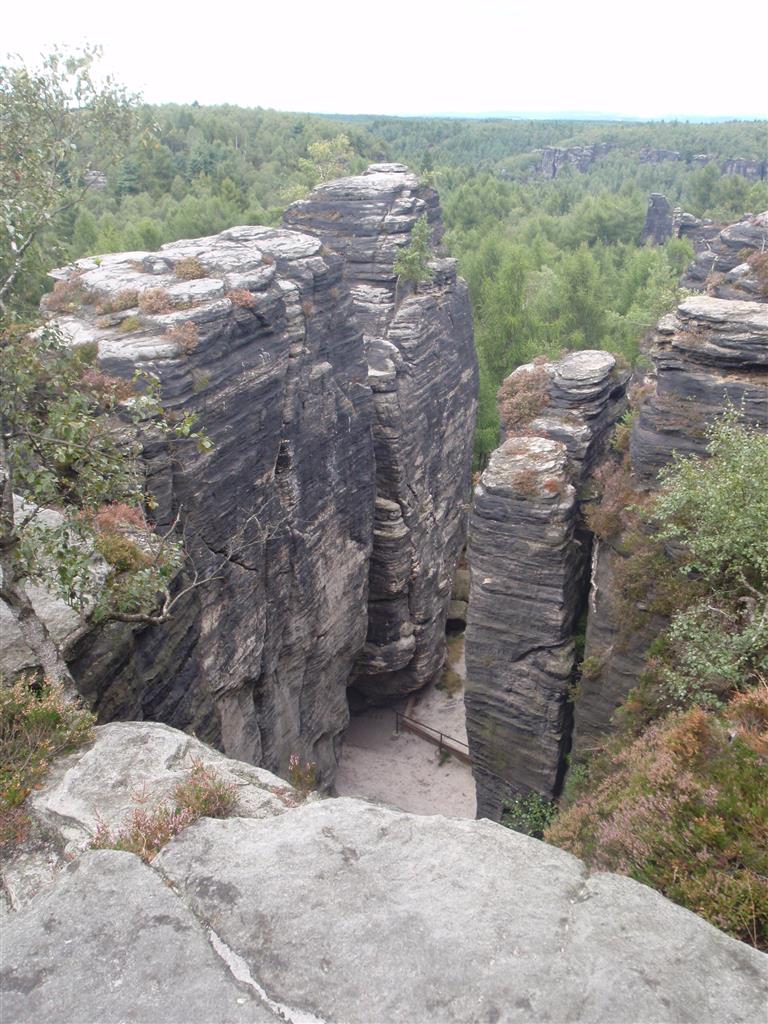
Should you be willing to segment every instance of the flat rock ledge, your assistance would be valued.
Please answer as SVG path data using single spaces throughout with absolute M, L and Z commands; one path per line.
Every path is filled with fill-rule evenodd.
M 582 863 L 567 853 L 493 823 L 411 815 L 349 799 L 297 801 L 282 780 L 207 751 L 222 769 L 240 778 L 249 811 L 228 820 L 203 819 L 168 844 L 149 866 L 127 852 L 68 849 L 71 858 L 37 896 L 2 923 L 2 1014 L 5 1021 L 68 1024 L 288 1021 L 297 1024 L 372 1024 L 376 1022 L 590 1022 L 763 1024 L 768 983 L 768 957 L 732 939 L 637 882 L 610 874 L 589 875 Z M 65 847 L 64 823 L 86 836 L 96 813 L 110 820 L 138 777 L 156 797 L 199 744 L 167 727 L 134 722 L 98 729 L 95 743 L 60 764 L 47 786 L 35 796 L 33 815 L 48 814 L 48 827 Z

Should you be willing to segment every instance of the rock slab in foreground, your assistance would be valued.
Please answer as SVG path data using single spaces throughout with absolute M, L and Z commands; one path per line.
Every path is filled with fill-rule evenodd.
M 85 851 L 56 875 L 55 884 L 3 922 L 3 1019 L 28 1022 L 174 1024 L 189 1021 L 270 1021 L 276 1015 L 294 1024 L 447 1024 L 556 1021 L 649 1024 L 763 1024 L 768 977 L 768 957 L 728 937 L 694 915 L 629 879 L 607 874 L 588 875 L 583 864 L 570 854 L 489 822 L 408 815 L 346 798 L 284 807 L 269 816 L 200 821 L 165 847 L 149 867 L 128 853 Z M 118 733 L 99 730 L 93 747 L 63 763 L 37 799 L 46 805 L 64 791 L 71 825 L 85 829 L 92 813 L 114 814 L 116 786 L 109 783 L 103 809 L 93 777 L 116 778 L 145 743 L 152 754 L 139 759 L 138 771 L 155 797 L 168 784 L 169 753 L 182 750 L 189 738 L 163 727 L 135 723 L 119 726 L 128 754 L 118 755 Z M 262 790 L 286 792 L 281 781 L 263 772 L 242 787 L 249 802 Z

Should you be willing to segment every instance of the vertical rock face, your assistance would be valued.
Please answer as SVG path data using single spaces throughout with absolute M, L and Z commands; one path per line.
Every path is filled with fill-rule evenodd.
M 348 720 L 346 684 L 366 632 L 366 603 L 374 501 L 374 478 L 371 431 L 372 408 L 361 335 L 342 275 L 343 258 L 326 250 L 318 239 L 286 230 L 243 227 L 216 236 L 164 246 L 158 253 L 132 253 L 81 262 L 70 274 L 87 298 L 81 315 L 61 321 L 75 340 L 96 342 L 101 369 L 130 377 L 137 369 L 154 375 L 161 383 L 164 404 L 170 412 L 195 413 L 214 444 L 211 454 L 146 444 L 148 481 L 159 502 L 158 521 L 166 525 L 180 512 L 196 569 L 222 578 L 194 591 L 167 625 L 135 632 L 107 629 L 89 637 L 75 654 L 72 669 L 104 718 L 152 718 L 191 730 L 241 759 L 283 771 L 292 752 L 317 763 L 325 779 L 333 779 L 337 742 Z M 186 349 L 174 341 L 173 325 L 194 323 L 199 339 Z M 117 306 L 134 305 L 117 314 L 102 315 L 109 300 Z M 136 301 L 153 289 L 155 302 Z
M 666 197 L 658 193 L 652 193 L 649 198 L 649 202 L 641 238 L 642 242 L 652 241 L 656 245 L 662 245 L 672 236 L 673 228 L 672 210 Z
M 702 455 L 706 447 L 705 427 L 731 402 L 752 425 L 768 431 L 768 303 L 759 269 L 743 260 L 745 247 L 758 253 L 768 241 L 768 216 L 763 215 L 722 230 L 710 253 L 724 269 L 708 286 L 714 294 L 689 297 L 660 321 L 650 352 L 654 367 L 635 415 L 630 440 L 631 467 L 641 487 L 653 487 L 659 471 L 671 460 L 673 453 Z M 648 645 L 666 623 L 657 618 L 629 632 L 623 623 L 619 587 L 625 563 L 620 537 L 616 544 L 601 542 L 594 552 L 585 655 L 590 671 L 582 673 L 576 706 L 573 753 L 577 759 L 610 729 L 612 715 L 638 682 Z M 687 272 L 687 278 L 697 280 L 702 265 L 698 258 Z M 744 301 L 743 295 L 750 295 L 762 301 Z
M 74 676 L 103 719 L 148 717 L 191 731 L 238 758 L 284 772 L 291 753 L 317 763 L 324 784 L 333 782 L 341 736 L 348 721 L 347 687 L 352 679 L 373 699 L 417 689 L 443 666 L 445 624 L 456 560 L 464 543 L 477 384 L 469 301 L 452 259 L 433 259 L 429 283 L 398 289 L 392 263 L 420 216 L 427 215 L 435 244 L 443 233 L 437 194 L 399 165 L 382 165 L 360 177 L 327 184 L 291 211 L 289 220 L 311 232 L 239 226 L 209 238 L 168 244 L 158 252 L 103 256 L 54 273 L 78 314 L 58 318 L 74 344 L 93 344 L 100 370 L 116 375 L 149 374 L 159 382 L 168 414 L 194 415 L 214 444 L 210 454 L 178 444 L 173 450 L 146 433 L 144 460 L 159 527 L 182 521 L 193 572 L 213 580 L 187 594 L 169 623 L 153 628 L 106 627 L 84 637 L 68 655 Z
M 377 500 L 371 564 L 367 643 L 357 661 L 355 687 L 371 700 L 384 699 L 421 688 L 440 669 L 444 655 L 444 633 L 453 573 L 465 538 L 466 508 L 470 487 L 471 446 L 476 407 L 477 375 L 467 288 L 457 276 L 454 259 L 431 260 L 432 280 L 414 288 L 399 286 L 392 266 L 400 247 L 409 243 L 411 230 L 420 217 L 427 216 L 435 245 L 443 234 L 437 194 L 399 164 L 373 165 L 365 174 L 319 186 L 307 200 L 296 203 L 287 210 L 285 224 L 315 235 L 345 257 L 345 276 L 364 335 L 374 409 L 374 438 Z
M 589 541 L 578 516 L 577 494 L 597 464 L 611 428 L 623 411 L 626 374 L 617 371 L 614 358 L 607 353 L 584 351 L 551 365 L 520 367 L 512 376 L 513 385 L 532 373 L 546 374 L 544 405 L 539 414 L 494 452 L 475 492 L 470 531 L 471 588 L 466 637 L 467 681 L 466 692 L 467 730 L 478 794 L 478 815 L 499 819 L 505 798 L 517 793 L 535 792 L 550 797 L 558 792 L 570 743 L 571 715 L 569 687 L 576 662 L 574 631 L 584 604 Z

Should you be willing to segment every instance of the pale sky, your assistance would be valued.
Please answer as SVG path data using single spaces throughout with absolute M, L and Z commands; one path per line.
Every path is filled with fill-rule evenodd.
M 120 82 L 149 102 L 227 103 L 314 112 L 410 114 L 581 111 L 645 117 L 684 115 L 768 117 L 768 1 L 758 0 L 635 0 L 627 5 L 620 0 L 479 0 L 458 4 L 413 0 L 317 0 L 230 0 L 200 4 L 175 0 L 13 0 L 3 13 L 0 56 L 17 52 L 30 63 L 54 44 L 100 44 L 104 50 L 103 67 Z

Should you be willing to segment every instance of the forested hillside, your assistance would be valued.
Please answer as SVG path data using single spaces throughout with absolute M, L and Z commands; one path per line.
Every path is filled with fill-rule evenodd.
M 495 393 L 505 374 L 537 354 L 587 347 L 607 347 L 634 362 L 640 338 L 674 300 L 677 278 L 690 256 L 689 244 L 674 238 L 662 247 L 640 247 L 640 238 L 649 192 L 656 191 L 695 215 L 726 221 L 768 207 L 768 179 L 733 172 L 733 160 L 766 161 L 766 122 L 705 124 L 371 118 L 333 118 L 231 107 L 165 106 L 141 110 L 142 126 L 125 160 L 104 180 L 96 180 L 85 204 L 53 224 L 39 255 L 37 275 L 28 276 L 28 299 L 34 305 L 45 286 L 45 272 L 54 263 L 94 253 L 155 248 L 165 242 L 213 233 L 237 223 L 278 223 L 285 207 L 319 181 L 360 171 L 371 161 L 399 160 L 431 178 L 441 193 L 447 224 L 446 244 L 471 287 L 482 381 L 475 461 L 482 466 L 498 435 Z M 554 176 L 539 152 L 546 147 L 594 147 L 582 169 L 565 161 Z

